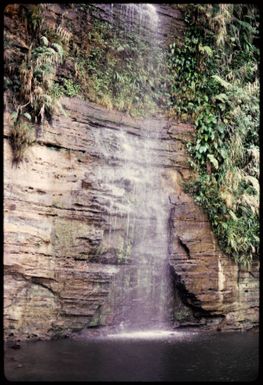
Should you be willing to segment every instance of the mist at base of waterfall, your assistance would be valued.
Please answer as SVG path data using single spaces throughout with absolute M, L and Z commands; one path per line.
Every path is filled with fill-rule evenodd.
M 234 381 L 254 381 L 258 375 L 258 332 L 250 332 L 205 333 L 185 331 L 150 331 L 127 333 L 96 338 L 77 340 L 67 339 L 54 341 L 23 343 L 20 350 L 7 349 L 5 353 L 5 377 L 11 381 L 158 381 L 171 381 L 175 382 L 184 381 L 217 381 L 221 382 Z

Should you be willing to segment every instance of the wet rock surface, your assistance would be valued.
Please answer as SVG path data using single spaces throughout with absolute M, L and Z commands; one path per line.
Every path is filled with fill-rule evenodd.
M 148 247 L 150 259 L 153 252 L 166 253 L 171 273 L 169 279 L 173 280 L 173 294 L 176 299 L 175 304 L 170 302 L 170 317 L 175 326 L 194 325 L 224 329 L 248 329 L 258 324 L 258 263 L 254 263 L 250 270 L 241 269 L 220 251 L 205 214 L 183 190 L 182 183 L 191 175 L 185 144 L 194 137 L 194 129 L 190 125 L 176 124 L 164 118 L 132 119 L 123 114 L 107 110 L 75 98 L 64 98 L 62 104 L 68 116 L 57 116 L 51 125 L 46 124 L 38 140 L 28 151 L 27 159 L 17 167 L 12 166 L 12 156 L 9 141 L 9 114 L 5 113 L 5 132 L 4 147 L 5 161 L 4 184 L 4 260 L 5 284 L 4 295 L 5 339 L 26 339 L 47 338 L 66 335 L 90 326 L 112 325 L 120 319 L 112 317 L 112 297 L 118 296 L 117 309 L 122 302 L 125 307 L 125 290 L 116 294 L 116 282 L 122 282 L 134 259 L 140 252 L 140 243 L 136 242 L 136 233 L 140 234 L 145 218 L 140 201 L 136 207 L 134 185 L 139 189 L 141 175 L 136 176 L 131 169 L 137 164 L 144 164 L 145 158 L 140 140 L 142 131 L 147 125 L 151 128 L 148 139 L 147 150 L 151 152 L 151 167 L 156 167 L 158 178 L 157 192 L 153 193 L 154 201 L 159 196 L 164 200 L 162 216 L 166 213 L 166 251 L 150 238 Z M 148 204 L 147 213 L 148 229 L 154 238 L 158 228 L 155 210 L 151 223 Z M 129 151 L 130 142 L 138 149 L 135 157 Z M 154 132 L 159 131 L 158 146 Z M 154 286 L 160 285 L 158 273 Z
M 192 327 L 227 329 L 247 329 L 258 325 L 259 265 L 256 261 L 249 270 L 241 269 L 220 251 L 213 235 L 206 215 L 183 190 L 182 183 L 191 176 L 185 144 L 195 136 L 192 125 L 176 123 L 161 117 L 146 119 L 132 119 L 123 114 L 105 109 L 76 98 L 62 100 L 67 116 L 55 116 L 52 123 L 37 128 L 37 141 L 28 151 L 25 161 L 17 167 L 13 166 L 9 137 L 10 133 L 10 111 L 6 101 L 4 143 L 5 168 L 4 177 L 4 305 L 5 339 L 17 341 L 12 350 L 19 350 L 19 339 L 34 340 L 67 336 L 86 328 L 97 334 L 101 325 L 117 329 L 126 318 L 136 325 L 140 321 L 147 327 L 151 326 L 151 315 L 156 312 L 156 319 L 163 322 L 159 312 L 160 308 L 166 312 L 165 321 L 175 328 Z M 46 4 L 42 13 L 48 26 L 73 24 L 76 43 L 82 42 L 91 19 L 90 13 L 67 4 Z M 175 5 L 155 4 L 161 28 L 151 32 L 166 45 L 170 39 L 182 33 L 183 25 L 181 16 Z M 93 17 L 122 24 L 128 8 L 114 3 L 115 17 L 110 4 L 89 4 Z M 19 30 L 17 59 L 27 47 L 21 36 L 26 36 L 25 25 L 18 25 L 15 15 L 20 6 L 9 5 L 6 10 L 5 27 L 12 34 Z M 74 63 L 68 62 L 66 67 L 73 68 Z M 136 285 L 143 289 L 136 292 Z
M 182 35 L 185 25 L 183 20 L 182 15 L 176 4 L 163 4 L 155 4 L 155 6 L 159 21 L 159 28 L 156 27 L 154 32 L 157 34 L 156 38 L 163 44 L 169 44 L 173 39 L 175 35 L 177 37 Z M 93 17 L 106 21 L 109 23 L 116 24 L 121 28 L 124 28 L 127 23 L 127 19 L 126 15 L 129 10 L 127 10 L 127 4 L 122 4 L 114 3 L 116 4 L 104 3 L 106 4 L 91 3 L 91 7 L 90 11 Z M 131 12 L 133 17 L 133 21 L 136 29 L 136 23 L 138 23 L 134 14 L 135 12 Z M 129 4 L 131 5 L 136 6 L 136 4 Z

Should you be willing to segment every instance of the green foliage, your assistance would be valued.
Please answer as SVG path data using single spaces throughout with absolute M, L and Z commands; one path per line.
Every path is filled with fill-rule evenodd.
M 20 163 L 23 160 L 25 152 L 30 145 L 34 142 L 34 130 L 32 124 L 27 120 L 31 120 L 31 116 L 27 113 L 24 114 L 18 117 L 16 112 L 12 116 L 14 123 L 11 128 L 10 138 L 10 142 L 13 154 L 13 163 L 16 164 Z
M 81 86 L 72 79 L 68 79 L 64 78 L 63 81 L 63 85 L 56 82 L 54 82 L 54 83 L 51 90 L 50 91 L 51 96 L 55 99 L 57 100 L 61 97 L 64 96 L 73 97 L 79 95 L 81 91 Z
M 75 76 L 80 85 L 83 96 L 95 102 L 103 105 L 109 108 L 115 108 L 121 111 L 127 112 L 134 116 L 139 116 L 146 113 L 151 114 L 164 104 L 162 100 L 163 96 L 161 84 L 164 78 L 165 74 L 163 70 L 164 66 L 163 53 L 161 49 L 156 48 L 154 55 L 151 45 L 134 34 L 115 29 L 110 25 L 101 21 L 94 20 L 92 27 L 87 34 L 87 38 L 84 45 L 81 50 L 74 52 L 76 57 Z
M 75 4 L 85 21 L 79 43 L 72 39 L 75 26 L 48 28 L 43 22 L 42 11 L 45 4 L 29 6 L 24 16 L 28 27 L 28 51 L 21 54 L 11 36 L 5 35 L 5 70 L 4 87 L 14 95 L 16 114 L 11 138 L 11 142 L 15 161 L 20 161 L 31 142 L 32 123 L 42 124 L 45 119 L 50 119 L 55 109 L 60 108 L 59 99 L 62 95 L 72 96 L 79 95 L 99 104 L 138 116 L 163 112 L 182 121 L 193 122 L 196 127 L 196 140 L 188 145 L 197 177 L 187 187 L 194 195 L 197 202 L 206 209 L 222 249 L 239 263 L 248 264 L 258 255 L 259 241 L 259 112 L 258 37 L 259 17 L 257 7 L 247 4 L 180 4 L 187 26 L 183 41 L 179 39 L 174 41 L 167 52 L 159 47 L 153 50 L 151 45 L 135 34 L 124 32 L 94 17 L 96 9 L 90 4 Z M 58 77 L 58 69 L 64 68 Z
M 24 16 L 27 18 L 29 25 L 30 33 L 32 34 L 39 31 L 41 28 L 43 21 L 43 17 L 42 10 L 43 12 L 43 7 L 44 6 L 40 7 L 37 5 L 32 5 L 27 12 L 28 13 Z
M 80 92 L 80 85 L 75 83 L 72 79 L 64 79 L 64 90 L 65 88 L 64 94 L 67 96 L 72 97 L 78 95 Z
M 259 245 L 259 190 L 258 186 L 259 166 L 258 150 L 259 140 L 258 132 L 259 126 L 259 92 L 258 69 L 259 53 L 256 47 L 258 33 L 259 17 L 256 7 L 250 5 L 220 4 L 194 5 L 181 5 L 188 25 L 183 44 L 176 42 L 169 47 L 168 65 L 174 80 L 170 83 L 171 103 L 169 112 L 181 120 L 190 118 L 196 127 L 196 141 L 188 145 L 198 177 L 188 185 L 188 190 L 194 194 L 196 201 L 207 210 L 215 233 L 223 250 L 234 258 L 236 262 L 248 265 L 258 253 Z
M 59 45 L 57 43 L 50 45 L 47 38 L 43 39 L 43 35 L 41 39 L 43 45 L 38 46 L 32 50 L 32 54 L 30 56 L 30 66 L 24 71 L 22 68 L 21 73 L 22 92 L 24 96 L 28 96 L 30 101 L 30 105 L 34 112 L 36 122 L 42 123 L 44 119 L 45 115 L 50 116 L 53 112 L 55 104 L 56 106 L 56 101 L 50 91 L 52 88 L 56 73 L 56 68 L 57 64 L 61 63 L 63 59 L 63 48 Z M 30 78 L 28 80 L 28 74 L 30 74 Z
M 53 87 L 58 67 L 62 64 L 67 52 L 67 46 L 70 35 L 65 29 L 58 27 L 54 30 L 45 26 L 43 22 L 42 12 L 45 4 L 42 5 L 34 5 L 26 7 L 22 6 L 21 17 L 21 21 L 26 23 L 28 34 L 27 38 L 28 48 L 25 53 L 19 53 L 19 61 L 15 60 L 7 53 L 6 68 L 5 89 L 11 91 L 17 115 L 12 130 L 11 139 L 14 157 L 14 161 L 17 163 L 22 160 L 26 148 L 34 141 L 28 139 L 27 134 L 29 131 L 21 118 L 30 118 L 31 123 L 42 124 L 46 118 L 50 120 L 54 111 L 62 108 L 58 101 L 57 95 L 53 91 Z M 66 83 L 66 91 L 71 95 L 73 91 L 72 84 Z M 11 45 L 7 43 L 7 48 Z
M 110 109 L 114 108 L 135 116 L 157 113 L 165 106 L 169 96 L 166 90 L 166 67 L 163 50 L 157 47 L 153 50 L 152 45 L 134 33 L 130 33 L 108 23 L 98 20 L 95 16 L 96 8 L 88 4 L 70 5 L 74 8 L 77 8 L 83 20 L 91 17 L 91 22 L 84 23 L 81 38 L 77 44 L 75 39 L 71 39 L 75 32 L 73 24 L 69 26 L 70 30 L 60 27 L 46 27 L 42 20 L 42 11 L 45 4 L 27 7 L 25 18 L 29 27 L 29 40 L 31 44 L 29 52 L 21 64 L 17 81 L 14 76 L 5 78 L 6 88 L 16 87 L 15 94 L 21 91 L 19 96 L 24 104 L 31 100 L 27 108 L 32 114 L 32 108 L 38 122 L 42 122 L 45 116 L 50 117 L 53 112 L 52 108 L 61 95 L 72 96 L 78 95 L 105 106 Z M 74 66 L 63 66 L 62 74 L 57 78 L 57 70 L 66 59 Z

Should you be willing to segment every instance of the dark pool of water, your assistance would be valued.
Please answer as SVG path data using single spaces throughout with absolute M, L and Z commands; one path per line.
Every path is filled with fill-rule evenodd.
M 203 333 L 185 332 L 177 332 L 172 335 L 168 333 L 157 335 L 136 335 L 117 337 L 102 337 L 79 340 L 68 339 L 56 341 L 26 343 L 18 350 L 7 348 L 5 354 L 5 375 L 8 380 L 15 381 L 170 381 L 174 382 L 179 381 L 252 381 L 258 377 L 258 334 L 254 332 Z

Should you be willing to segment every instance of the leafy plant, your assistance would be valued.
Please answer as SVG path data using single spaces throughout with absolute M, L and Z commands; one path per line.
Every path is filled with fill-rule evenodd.
M 25 152 L 30 145 L 34 142 L 34 129 L 32 125 L 29 121 L 32 117 L 27 113 L 26 113 L 19 117 L 17 117 L 17 113 L 14 113 L 12 117 L 14 121 L 14 123 L 12 126 L 10 134 L 10 142 L 13 154 L 13 163 L 16 164 L 20 163 L 23 160 Z
M 64 84 L 63 84 L 65 92 L 64 90 L 64 93 L 65 95 L 71 97 L 78 95 L 80 92 L 80 85 L 75 83 L 72 79 L 64 79 Z
M 258 31 L 258 11 L 254 6 L 230 4 L 189 5 L 181 5 L 187 25 L 188 24 L 183 44 L 175 42 L 169 46 L 168 65 L 174 80 L 170 82 L 171 101 L 170 106 L 171 113 L 181 120 L 190 118 L 196 127 L 196 141 L 187 145 L 192 158 L 192 162 L 198 175 L 188 186 L 188 190 L 194 194 L 196 201 L 206 209 L 222 249 L 240 263 L 247 265 L 258 255 L 259 239 L 259 191 L 257 179 L 259 175 L 258 142 L 259 114 L 258 50 L 256 46 Z
M 28 32 L 27 38 L 29 42 L 27 51 L 21 56 L 20 66 L 7 57 L 10 69 L 9 73 L 12 75 L 12 82 L 8 77 L 5 84 L 12 90 L 14 105 L 18 117 L 14 122 L 11 139 L 15 162 L 21 161 L 26 149 L 33 141 L 26 136 L 29 130 L 20 117 L 31 117 L 31 124 L 42 124 L 45 118 L 50 120 L 54 111 L 62 108 L 53 90 L 53 85 L 56 78 L 57 67 L 62 64 L 66 53 L 65 46 L 68 42 L 71 36 L 63 27 L 58 26 L 55 31 L 44 26 L 42 14 L 45 4 L 41 5 L 34 5 L 26 7 L 22 6 L 21 16 L 26 24 Z M 21 128 L 21 135 L 18 133 Z M 19 149 L 19 144 L 21 147 L 21 152 Z
M 77 58 L 75 68 L 75 74 L 81 89 L 83 96 L 108 108 L 114 108 L 135 115 L 150 114 L 154 111 L 157 111 L 164 103 L 162 102 L 163 96 L 162 90 L 160 85 L 163 78 L 164 80 L 164 71 L 160 70 L 164 68 L 163 53 L 161 49 L 157 49 L 154 56 L 150 44 L 137 37 L 136 34 L 124 32 L 104 22 L 98 20 L 94 21 L 92 27 L 87 34 L 87 39 L 82 51 L 76 50 Z
M 50 119 L 55 109 L 60 108 L 59 99 L 62 95 L 72 96 L 79 95 L 110 109 L 114 108 L 134 116 L 164 113 L 181 121 L 192 122 L 196 127 L 196 139 L 188 147 L 196 177 L 186 187 L 195 197 L 196 201 L 206 209 L 216 235 L 223 250 L 235 259 L 237 263 L 248 264 L 258 255 L 259 241 L 259 80 L 258 70 L 259 54 L 258 45 L 259 13 L 255 5 L 245 4 L 180 4 L 187 26 L 183 40 L 175 38 L 167 50 L 157 47 L 155 51 L 150 44 L 135 34 L 124 31 L 94 17 L 96 9 L 92 4 L 72 4 L 83 16 L 79 41 L 74 38 L 74 26 L 56 25 L 49 27 L 45 26 L 42 13 L 45 3 L 21 8 L 26 10 L 23 17 L 28 33 L 24 52 L 18 49 L 10 34 L 5 33 L 5 90 L 10 91 L 16 113 L 11 137 L 14 159 L 20 161 L 31 142 L 32 124 L 42 124 L 45 119 Z M 58 69 L 63 69 L 63 75 L 58 76 Z M 70 59 L 75 65 L 69 66 Z

